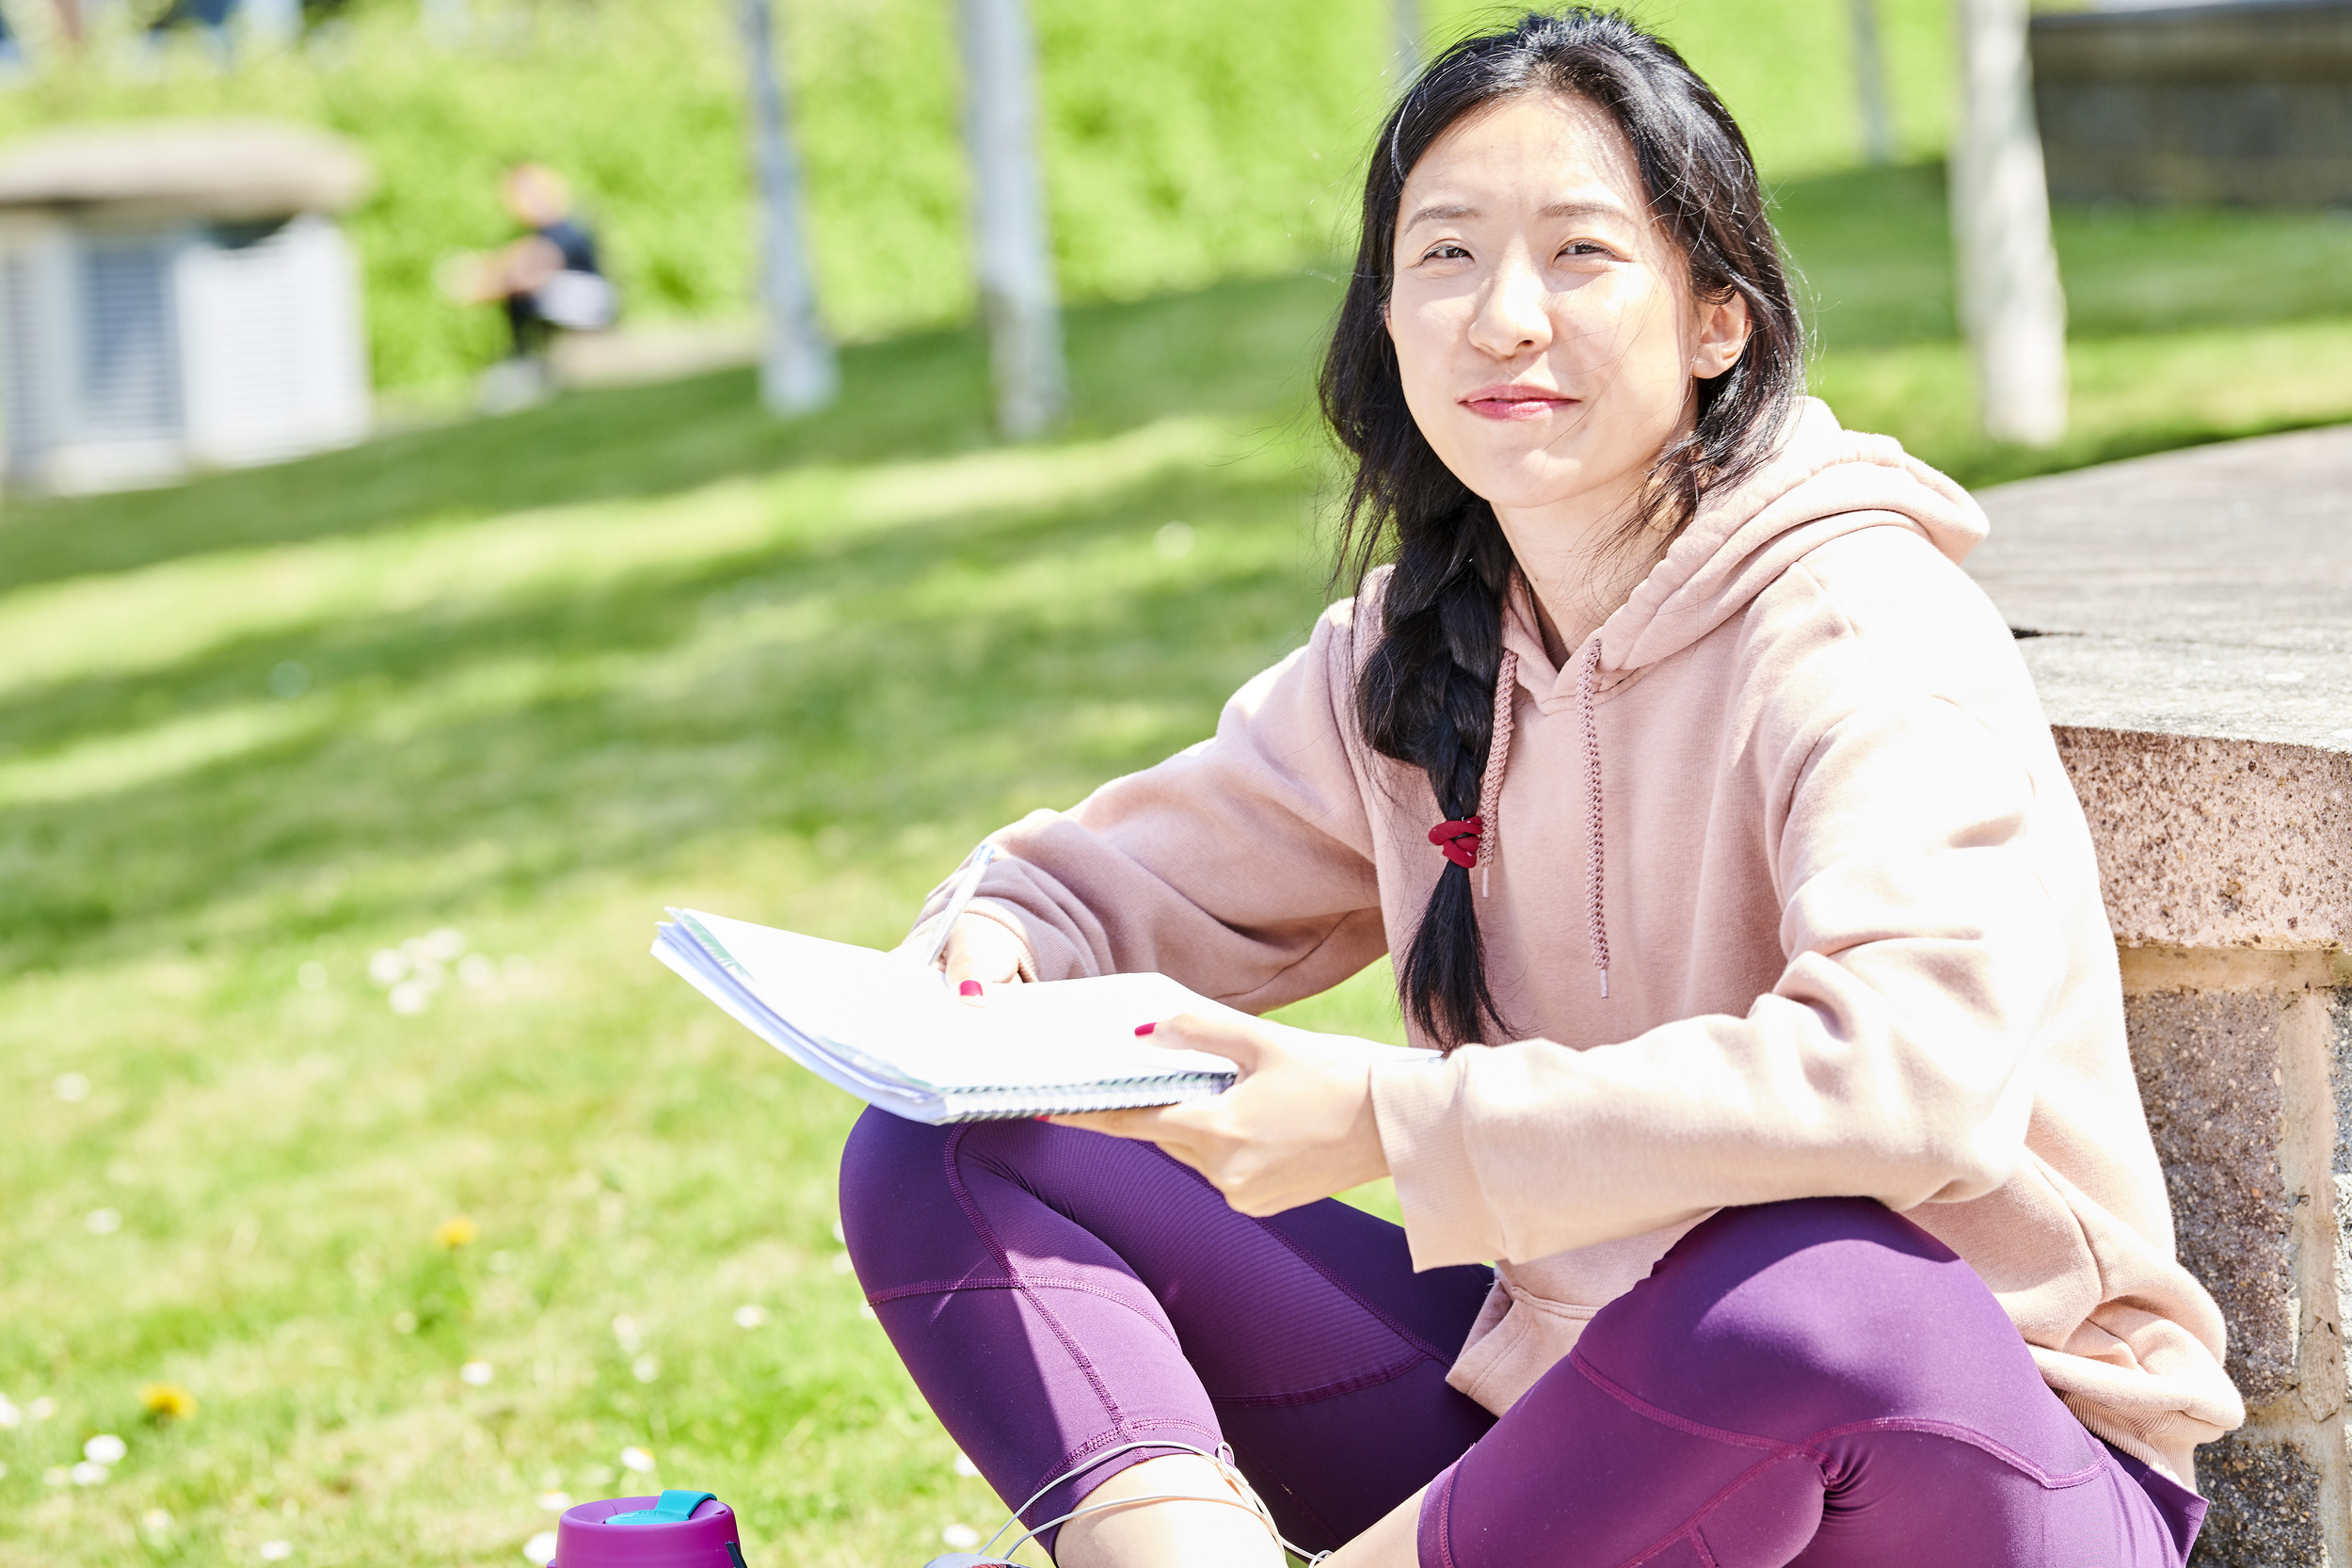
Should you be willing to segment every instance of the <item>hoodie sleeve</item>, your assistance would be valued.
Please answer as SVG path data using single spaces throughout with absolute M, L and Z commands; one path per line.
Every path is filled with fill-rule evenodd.
M 1820 1195 L 1873 1196 L 1895 1209 L 1976 1197 L 1999 1186 L 2021 1157 L 2031 1103 L 2034 1043 L 2063 979 L 2060 924 L 2031 849 L 2034 787 L 2028 767 L 1991 728 L 1949 700 L 1920 695 L 1849 712 L 1787 762 L 1777 792 L 1788 807 L 1769 853 L 1782 907 L 1783 973 L 1743 1016 L 1700 1016 L 1664 1024 L 1622 1044 L 1579 1051 L 1542 1039 L 1461 1049 L 1442 1062 L 1384 1065 L 1374 1073 L 1375 1109 L 1417 1266 L 1533 1258 L 1693 1220 L 1717 1208 Z
M 1108 783 L 1067 812 L 1038 811 L 990 837 L 1005 856 L 988 871 L 972 911 L 1007 923 L 1025 940 L 1032 980 L 1155 969 L 1235 1008 L 1257 1013 L 1335 985 L 1386 952 L 1363 787 L 1350 746 L 1352 660 L 1348 604 L 1340 604 L 1319 620 L 1309 645 L 1247 683 L 1224 708 L 1214 737 L 1156 766 Z M 935 889 L 918 932 L 937 913 L 945 894 Z

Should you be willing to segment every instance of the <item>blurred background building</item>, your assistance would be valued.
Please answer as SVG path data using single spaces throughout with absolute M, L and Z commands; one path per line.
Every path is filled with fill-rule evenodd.
M 357 264 L 334 216 L 357 201 L 368 186 L 367 164 L 349 145 L 312 129 L 258 123 L 164 123 L 40 136 L 0 154 L 0 392 L 5 398 L 8 485 L 54 491 L 104 489 L 169 478 L 197 466 L 239 467 L 346 444 L 366 435 L 371 412 Z
M 2352 204 L 2352 0 L 2211 0 L 2201 4 L 2115 4 L 2088 11 L 2044 14 L 2032 23 L 2032 60 L 2038 113 L 2053 192 L 2062 200 L 2317 206 Z

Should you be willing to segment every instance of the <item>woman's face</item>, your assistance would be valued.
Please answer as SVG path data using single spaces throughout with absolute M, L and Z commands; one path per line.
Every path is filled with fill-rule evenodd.
M 1642 178 L 1628 140 L 1607 112 L 1582 99 L 1542 95 L 1510 100 L 1457 122 L 1424 153 L 1403 185 L 1388 317 L 1408 405 L 1422 433 L 1449 470 L 1502 514 L 1552 511 L 1597 525 L 1639 492 L 1656 454 L 1693 418 L 1695 380 L 1727 371 L 1745 344 L 1749 315 L 1739 296 L 1714 305 L 1693 300 L 1686 260 L 1649 213 Z

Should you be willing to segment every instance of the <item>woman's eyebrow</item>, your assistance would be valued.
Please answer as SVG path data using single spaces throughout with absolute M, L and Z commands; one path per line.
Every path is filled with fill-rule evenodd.
M 1629 216 L 1622 205 L 1613 200 L 1603 199 L 1582 199 L 1554 202 L 1540 209 L 1539 216 L 1574 218 L 1600 216 L 1624 218 Z
M 1620 203 L 1604 198 L 1564 200 L 1540 208 L 1537 216 L 1544 218 L 1628 217 L 1627 212 Z M 1400 225 L 1400 230 L 1410 230 L 1425 222 L 1446 222 L 1477 218 L 1482 215 L 1476 207 L 1461 204 L 1431 204 L 1416 210 Z
M 1409 230 L 1426 221 L 1451 221 L 1467 218 L 1475 218 L 1480 216 L 1478 209 L 1465 205 L 1432 204 L 1417 209 L 1400 227 Z

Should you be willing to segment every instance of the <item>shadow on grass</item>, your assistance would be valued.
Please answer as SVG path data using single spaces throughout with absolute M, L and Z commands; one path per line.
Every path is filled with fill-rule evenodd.
M 751 370 L 727 371 L 655 386 L 571 393 L 522 413 L 393 435 L 348 451 L 146 492 L 17 504 L 0 516 L 0 591 L 84 574 L 119 571 L 194 553 L 299 541 L 568 503 L 660 496 L 726 477 L 814 463 L 858 464 L 942 456 L 993 445 L 984 343 L 967 329 L 851 346 L 842 351 L 843 394 L 836 406 L 806 419 L 778 423 L 760 409 Z M 1065 437 L 1103 437 L 1177 412 L 1272 418 L 1299 407 L 1311 375 L 1312 345 L 1338 299 L 1336 285 L 1310 276 L 1232 282 L 1197 293 L 1072 310 L 1067 322 L 1073 411 Z
M 284 713 L 292 728 L 232 756 L 136 786 L 0 812 L 0 868 L 13 892 L 0 924 L 0 968 L 40 968 L 121 941 L 290 938 L 406 911 L 538 895 L 571 873 L 645 871 L 690 846 L 744 834 L 827 832 L 884 856 L 908 824 L 958 824 L 974 833 L 1042 802 L 1065 804 L 1101 777 L 1145 764 L 1207 733 L 1225 695 L 1308 629 L 1320 588 L 1305 529 L 1308 475 L 1270 476 L 1264 468 L 1156 479 L 1083 508 L 984 515 L 707 562 L 607 591 L 453 616 L 432 611 L 355 620 L 296 638 L 248 640 L 151 677 L 62 687 L 10 715 L 15 726 L 70 732 L 130 713 L 191 711 L 171 694 L 203 690 Z M 306 661 L 318 683 L 299 699 L 271 705 L 249 676 L 283 657 Z M 1174 514 L 1190 519 L 1199 544 L 1179 561 L 1154 548 L 1154 532 Z
M 174 772 L 0 810 L 0 970 L 57 963 L 70 948 L 300 934 L 501 894 L 525 899 L 577 872 L 642 870 L 748 831 L 834 839 L 886 858 L 910 825 L 972 833 L 1200 738 L 1232 687 L 1304 634 L 1320 597 L 1304 447 L 1296 468 L 1245 464 L 1157 476 L 1082 505 L 1013 507 L 874 533 L 794 540 L 487 605 L 441 604 L 231 643 L 153 673 L 72 681 L 0 706 L 0 744 L 26 755 L 225 715 L 251 734 Z M 403 436 L 351 452 L 164 491 L 26 506 L 0 520 L 8 585 L 134 568 L 195 553 L 385 530 L 538 504 L 679 494 L 725 475 L 932 456 L 990 445 L 983 345 L 952 332 L 850 350 L 842 405 L 790 425 L 758 413 L 748 372 L 562 399 L 522 415 Z M 1099 438 L 1179 412 L 1260 422 L 1286 446 L 1304 429 L 1315 344 L 1337 295 L 1330 281 L 1288 278 L 1072 313 L 1073 439 Z M 1793 248 L 1839 304 L 1821 317 L 1832 348 L 1896 344 L 1943 385 L 1948 328 L 1919 312 L 1944 256 L 1938 171 L 1913 168 L 1790 183 L 1777 192 Z M 2264 215 L 2248 242 L 2207 214 L 2069 216 L 2086 277 L 2115 267 L 2135 311 L 2172 311 L 2273 241 L 2309 261 L 2352 242 L 2352 225 Z M 2052 454 L 1968 445 L 1922 452 L 1976 484 L 2250 432 L 2158 424 L 2085 437 Z M 2352 311 L 2350 265 L 2273 291 L 2279 312 Z M 262 677 L 284 660 L 306 664 L 314 688 L 273 708 Z M 1177 560 L 1155 550 L 1152 531 L 1178 516 L 1198 530 L 1197 552 Z M 2165 235 L 2188 236 L 2156 262 L 2142 253 Z

